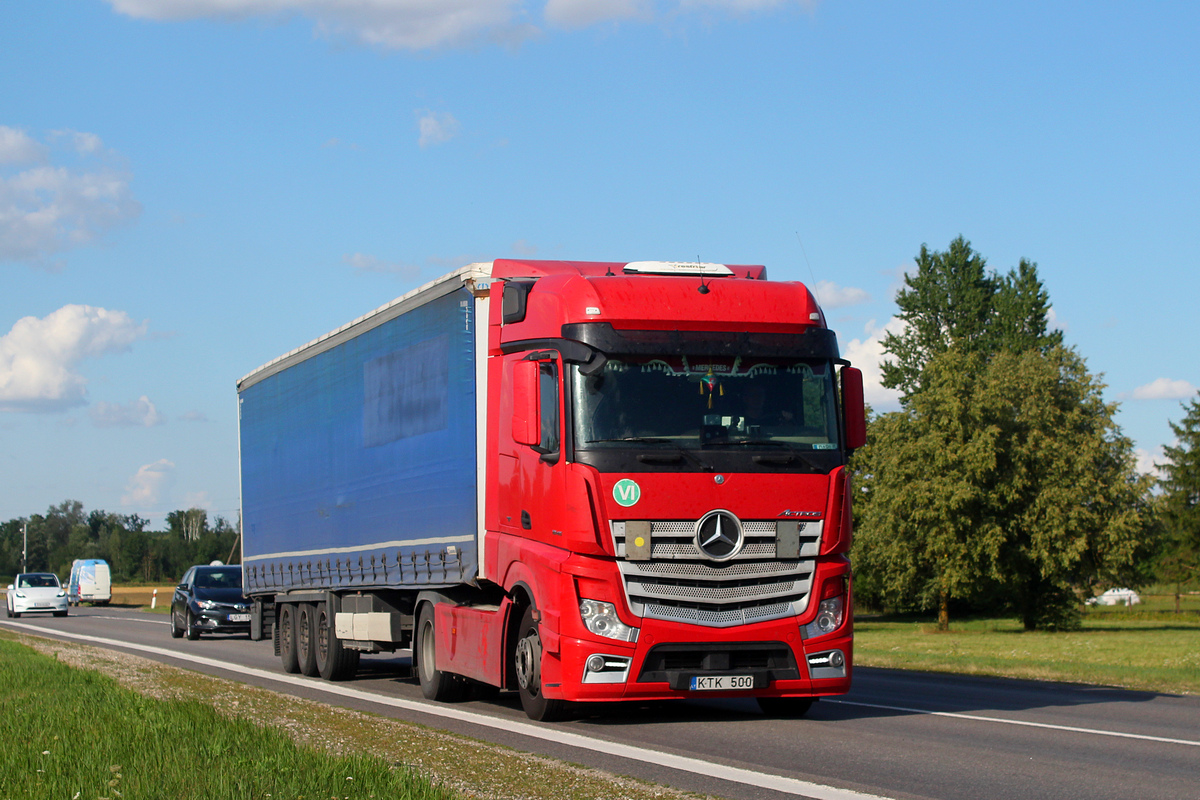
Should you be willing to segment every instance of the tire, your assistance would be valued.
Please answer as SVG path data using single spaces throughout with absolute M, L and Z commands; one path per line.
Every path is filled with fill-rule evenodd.
M 513 653 L 514 669 L 518 683 L 518 690 L 522 706 L 528 717 L 536 721 L 550 722 L 565 719 L 568 714 L 568 703 L 560 699 L 552 699 L 544 697 L 541 675 L 543 655 L 538 623 L 534 618 L 534 610 L 531 606 L 526 608 L 522 617 Z
M 191 641 L 199 640 L 201 633 L 193 614 L 190 609 L 187 611 L 186 622 L 186 631 L 187 639 Z
M 316 662 L 316 616 L 314 603 L 301 603 L 297 605 L 296 620 L 296 652 L 301 674 L 310 677 L 315 677 L 319 675 Z
M 56 617 L 67 617 L 69 612 L 65 609 L 61 611 L 56 611 L 52 614 Z
M 297 648 L 297 623 L 296 605 L 288 603 L 283 603 L 278 605 L 278 615 L 280 655 L 284 672 L 294 674 L 300 672 Z
M 427 699 L 439 702 L 460 702 L 466 695 L 467 685 L 465 680 L 454 674 L 441 671 L 436 668 L 436 645 L 435 612 L 433 603 L 425 603 L 421 607 L 413 640 L 413 660 L 423 695 Z
M 316 616 L 316 648 L 315 653 L 317 670 L 321 678 L 331 681 L 347 680 L 353 677 L 358 667 L 360 653 L 356 650 L 351 650 L 344 647 L 341 640 L 337 638 L 334 625 L 334 617 L 328 601 L 317 605 Z
M 761 711 L 768 716 L 778 718 L 800 718 L 805 716 L 814 702 L 813 698 L 789 697 L 760 697 L 755 699 Z
M 183 629 L 178 626 L 177 622 L 178 622 L 176 614 L 172 610 L 171 615 L 171 637 L 177 639 L 182 638 L 184 633 Z

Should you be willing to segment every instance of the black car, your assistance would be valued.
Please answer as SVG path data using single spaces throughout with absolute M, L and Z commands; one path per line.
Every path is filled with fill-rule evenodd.
M 188 569 L 174 592 L 171 607 L 171 636 L 178 639 L 186 633 L 189 640 L 199 639 L 202 633 L 250 633 L 250 601 L 243 595 L 241 566 L 198 565 Z

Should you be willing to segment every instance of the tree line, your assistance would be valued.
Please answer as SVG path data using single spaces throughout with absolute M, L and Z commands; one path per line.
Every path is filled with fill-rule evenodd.
M 941 253 L 923 246 L 896 299 L 905 328 L 884 338 L 883 385 L 901 393 L 900 411 L 868 415 L 868 444 L 852 457 L 856 524 L 853 556 L 857 600 L 879 609 L 937 612 L 940 627 L 947 628 L 951 613 L 983 613 L 1018 617 L 1027 630 L 1076 628 L 1083 602 L 1103 588 L 1160 581 L 1182 584 L 1196 580 L 1200 563 L 1200 401 L 1192 399 L 1181 424 L 1171 423 L 1179 444 L 1166 448 L 1161 482 L 1137 471 L 1132 443 L 1113 420 L 1117 405 L 1103 402 L 1101 379 L 1088 371 L 1085 359 L 1048 325 L 1049 294 L 1038 277 L 1036 264 L 1025 260 L 1004 276 L 988 270 L 984 259 L 960 235 Z
M 22 548 L 26 548 L 26 571 L 53 571 L 66 581 L 74 559 L 101 559 L 109 562 L 114 582 L 175 583 L 190 565 L 218 560 L 236 564 L 240 557 L 239 526 L 217 515 L 210 526 L 207 512 L 198 508 L 174 511 L 166 516 L 167 528 L 161 531 L 146 530 L 149 521 L 134 514 L 126 515 L 97 510 L 86 513 L 80 501 L 68 500 L 49 508 L 46 513 L 0 523 L 0 575 L 14 575 L 22 570 Z

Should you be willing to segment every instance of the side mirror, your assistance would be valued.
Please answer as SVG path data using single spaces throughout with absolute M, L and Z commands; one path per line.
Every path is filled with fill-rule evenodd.
M 512 435 L 514 441 L 520 445 L 535 446 L 540 444 L 541 438 L 538 388 L 539 384 L 539 364 L 535 361 L 519 361 L 513 364 L 512 395 L 513 399 Z
M 863 379 L 861 370 L 851 367 L 844 367 L 841 371 L 842 393 L 844 426 L 847 449 L 856 449 L 866 445 L 866 427 Z

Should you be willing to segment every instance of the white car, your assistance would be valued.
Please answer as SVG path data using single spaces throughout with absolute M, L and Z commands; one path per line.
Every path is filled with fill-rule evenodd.
M 1126 588 L 1114 588 L 1108 590 L 1096 597 L 1091 598 L 1086 601 L 1086 605 L 1098 605 L 1111 606 L 1118 605 L 1131 606 L 1142 602 L 1139 595 L 1133 590 Z
M 13 583 L 7 587 L 6 601 L 6 610 L 8 617 L 19 617 L 24 613 L 52 612 L 56 616 L 68 616 L 68 597 L 57 576 L 52 573 L 21 573 L 16 576 Z

